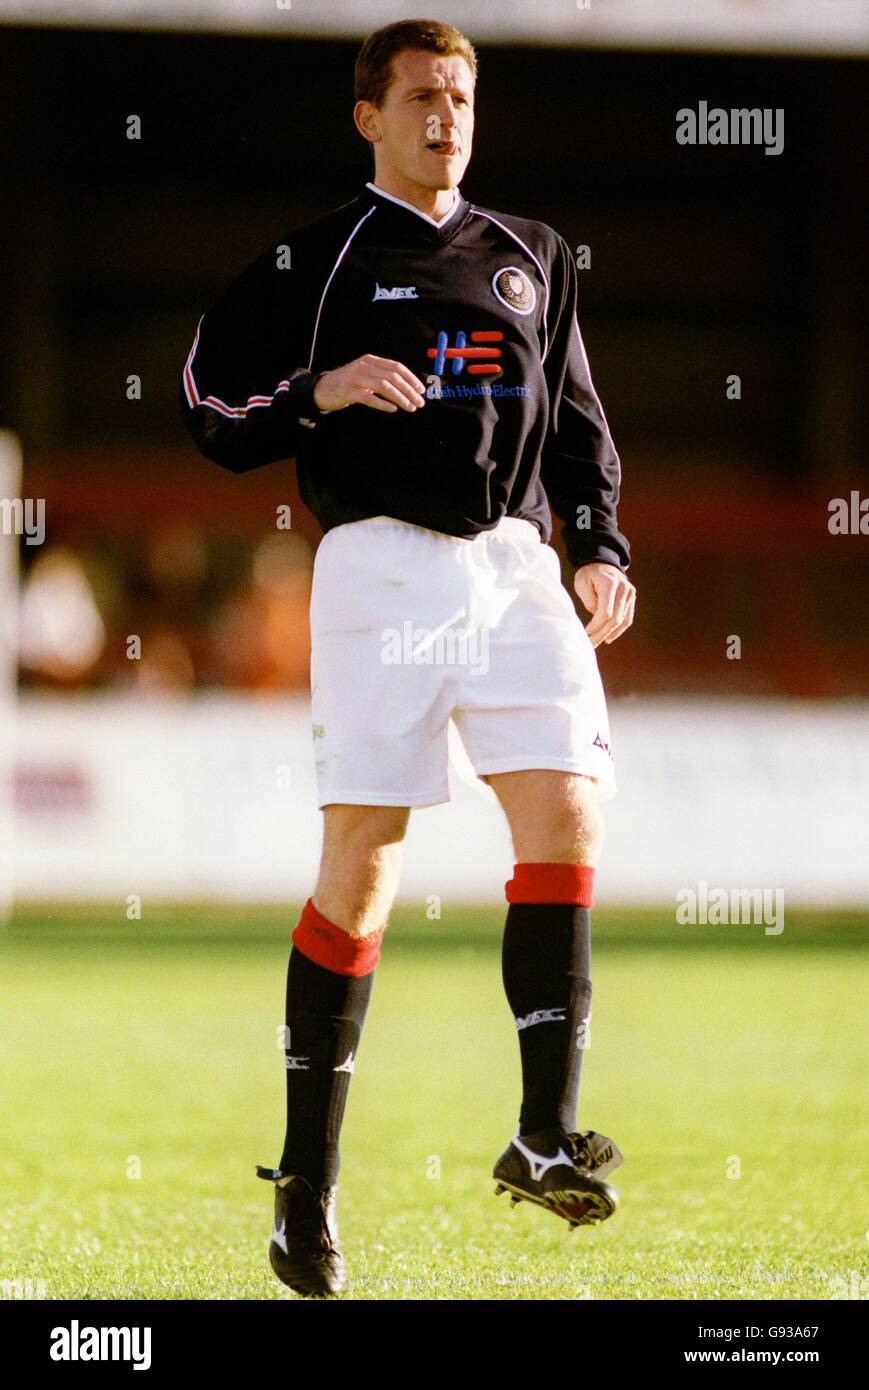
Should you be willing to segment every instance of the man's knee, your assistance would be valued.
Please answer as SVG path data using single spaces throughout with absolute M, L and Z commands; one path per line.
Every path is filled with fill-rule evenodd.
M 324 808 L 324 842 L 314 904 L 325 917 L 352 934 L 363 935 L 384 924 L 397 890 L 403 841 L 409 818 L 409 808 L 355 806 L 331 803 Z
M 595 854 L 599 851 L 603 841 L 605 830 L 605 818 L 601 805 L 598 784 L 594 779 L 578 775 L 574 780 L 571 799 L 574 810 L 574 838 L 579 845 Z
M 594 865 L 603 843 L 605 824 L 597 783 L 593 778 L 578 774 L 554 774 L 542 780 L 538 777 L 528 783 L 528 790 L 534 793 L 532 799 L 512 796 L 509 811 L 517 859 L 547 862 L 574 862 Z
M 343 804 L 328 804 L 324 808 L 324 852 L 333 851 L 343 856 L 362 857 L 381 857 L 403 842 L 409 819 L 409 807 L 362 806 Z
M 603 815 L 598 804 L 590 798 L 579 803 L 573 802 L 559 815 L 549 820 L 540 826 L 534 857 L 546 862 L 572 862 L 594 864 L 603 842 L 605 827 Z

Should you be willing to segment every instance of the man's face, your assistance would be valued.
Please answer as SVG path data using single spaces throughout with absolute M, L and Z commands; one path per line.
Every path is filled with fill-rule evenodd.
M 458 55 L 443 56 L 409 48 L 394 55 L 391 64 L 392 77 L 382 108 L 359 102 L 356 109 L 363 117 L 368 137 L 380 136 L 374 145 L 377 174 L 390 173 L 433 190 L 451 189 L 460 182 L 470 158 L 474 125 L 474 97 L 472 73 L 465 59 Z

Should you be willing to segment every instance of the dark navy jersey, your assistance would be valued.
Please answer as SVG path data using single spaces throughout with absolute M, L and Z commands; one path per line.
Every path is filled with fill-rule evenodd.
M 454 536 L 470 537 L 495 527 L 504 515 L 529 519 L 548 543 L 552 533 L 551 509 L 562 522 L 566 553 L 573 566 L 603 560 L 626 569 L 630 559 L 629 544 L 616 525 L 621 466 L 590 373 L 576 317 L 578 281 L 572 254 L 564 239 L 546 224 L 470 204 L 457 188 L 452 211 L 438 222 L 368 182 L 353 200 L 286 236 L 256 259 L 202 315 L 183 373 L 181 398 L 184 420 L 203 455 L 235 473 L 295 456 L 300 495 L 325 531 L 346 522 L 384 514 Z M 416 411 L 386 412 L 357 403 L 339 410 L 320 411 L 312 398 L 317 376 L 367 353 L 400 361 L 426 384 L 426 403 Z

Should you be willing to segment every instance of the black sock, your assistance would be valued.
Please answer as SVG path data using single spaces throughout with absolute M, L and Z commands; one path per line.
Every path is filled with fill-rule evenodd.
M 523 1087 L 519 1129 L 521 1135 L 556 1126 L 575 1132 L 580 1072 L 590 1013 L 592 988 L 590 978 L 590 909 L 573 903 L 535 903 L 510 902 L 503 941 L 502 968 L 504 986 L 519 1034 Z
M 287 976 L 285 1021 L 287 1026 L 285 1057 L 286 1065 L 287 1127 L 280 1167 L 283 1172 L 302 1175 L 316 1187 L 336 1182 L 340 1164 L 339 1137 L 352 1071 L 373 986 L 374 971 L 362 976 L 351 976 L 331 971 L 311 960 L 294 946 L 290 954 Z

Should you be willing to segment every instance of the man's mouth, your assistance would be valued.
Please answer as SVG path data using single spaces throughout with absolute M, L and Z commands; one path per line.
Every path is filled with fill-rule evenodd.
M 458 147 L 454 142 L 442 141 L 437 142 L 429 142 L 427 147 L 430 151 L 447 156 L 458 154 Z

